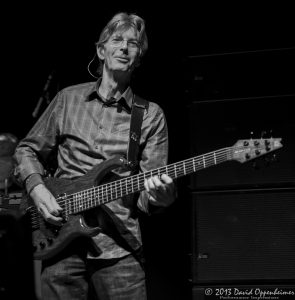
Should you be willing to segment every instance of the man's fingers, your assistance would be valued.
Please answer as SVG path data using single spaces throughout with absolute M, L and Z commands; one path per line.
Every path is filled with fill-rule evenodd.
M 60 214 L 62 210 L 60 206 L 57 202 L 55 198 L 52 194 L 44 185 L 40 184 L 41 185 L 36 186 L 30 194 L 33 199 L 38 210 L 44 219 L 50 223 L 54 224 L 55 225 L 61 225 L 63 220 Z
M 169 176 L 166 174 L 162 174 L 160 177 L 161 181 L 162 181 L 167 184 L 171 184 L 173 181 L 173 179 Z
M 146 182 L 145 187 L 148 187 L 150 191 L 150 189 L 151 189 L 162 190 L 160 189 L 166 190 L 166 188 L 167 186 L 172 184 L 173 182 L 172 178 L 165 174 L 160 175 L 162 176 L 154 176 L 147 179 L 146 178 Z

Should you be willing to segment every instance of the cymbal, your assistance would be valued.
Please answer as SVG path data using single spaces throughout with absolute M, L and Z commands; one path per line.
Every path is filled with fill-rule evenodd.
M 9 133 L 0 133 L 0 155 L 1 157 L 6 156 L 12 156 L 18 143 L 18 139 L 13 134 Z

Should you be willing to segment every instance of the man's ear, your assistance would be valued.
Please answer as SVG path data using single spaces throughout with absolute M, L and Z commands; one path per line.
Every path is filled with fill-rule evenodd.
M 100 46 L 101 47 L 97 47 L 97 54 L 100 60 L 104 60 L 104 48 Z

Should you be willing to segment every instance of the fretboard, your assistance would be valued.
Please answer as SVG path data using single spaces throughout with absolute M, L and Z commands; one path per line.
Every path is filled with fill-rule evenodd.
M 221 163 L 232 159 L 232 146 L 202 155 L 193 157 L 176 163 L 171 164 L 149 171 L 137 174 L 104 184 L 66 196 L 68 200 L 66 205 L 68 213 L 71 214 L 77 213 L 96 207 L 102 204 L 107 203 L 122 197 L 144 190 L 144 183 L 145 179 L 158 175 L 166 174 L 173 179 L 178 178 Z

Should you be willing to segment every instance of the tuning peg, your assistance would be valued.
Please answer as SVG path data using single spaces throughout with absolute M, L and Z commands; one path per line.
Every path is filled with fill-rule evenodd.
M 264 143 L 265 145 L 265 149 L 266 151 L 270 151 L 271 149 L 270 145 L 270 141 L 266 139 Z
M 255 139 L 254 144 L 257 148 L 260 144 L 261 143 L 257 140 L 256 141 Z M 256 153 L 257 155 L 261 153 Z

